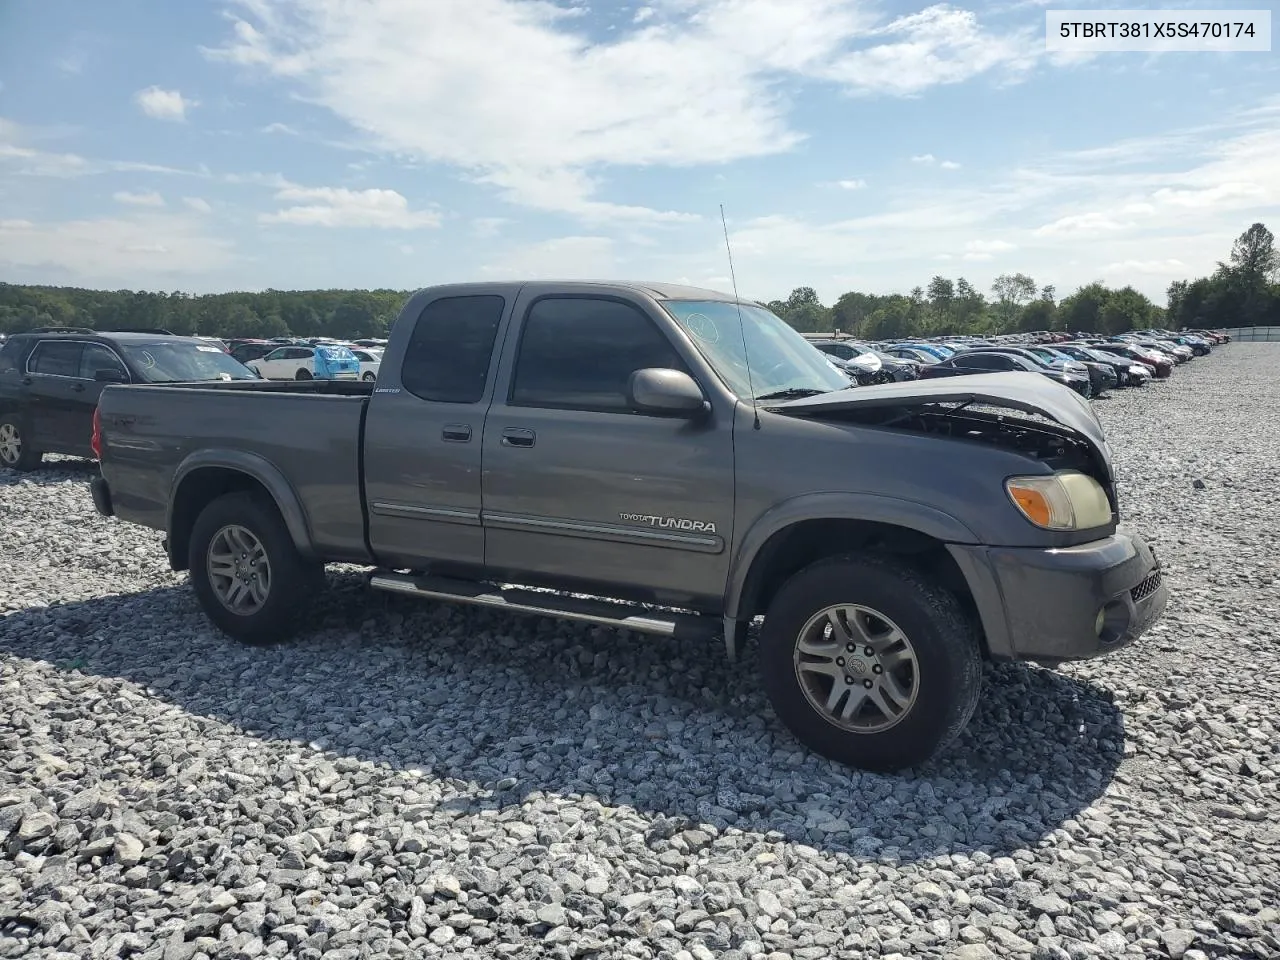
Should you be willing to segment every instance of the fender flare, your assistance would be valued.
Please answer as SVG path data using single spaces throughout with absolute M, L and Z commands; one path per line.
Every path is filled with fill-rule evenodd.
M 240 473 L 253 479 L 262 485 L 274 501 L 299 552 L 305 557 L 310 558 L 316 556 L 308 517 L 295 490 L 281 471 L 263 456 L 245 451 L 230 449 L 209 448 L 193 452 L 180 463 L 172 478 L 166 513 L 165 528 L 171 542 L 173 537 L 173 509 L 183 483 L 189 475 L 200 469 L 215 468 Z
M 981 542 L 978 536 L 960 520 L 930 505 L 906 499 L 867 493 L 828 492 L 802 495 L 777 504 L 757 519 L 740 540 L 731 566 L 725 594 L 724 616 L 738 620 L 743 614 L 744 601 L 751 598 L 758 586 L 752 570 L 774 536 L 798 523 L 815 520 L 858 520 L 885 524 L 913 530 L 945 543 L 977 544 Z

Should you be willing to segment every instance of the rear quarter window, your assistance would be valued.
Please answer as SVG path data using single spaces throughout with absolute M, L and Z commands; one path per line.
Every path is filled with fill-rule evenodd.
M 402 364 L 401 383 L 406 390 L 422 399 L 435 402 L 476 403 L 483 397 L 497 333 L 505 307 L 505 300 L 501 295 L 444 297 L 427 305 L 416 322 Z

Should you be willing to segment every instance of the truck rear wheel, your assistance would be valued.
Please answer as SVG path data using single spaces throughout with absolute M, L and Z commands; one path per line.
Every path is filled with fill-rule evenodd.
M 759 638 L 763 684 L 780 719 L 809 748 L 840 763 L 886 773 L 927 762 L 955 740 L 971 718 L 981 692 L 982 658 L 970 623 L 956 597 L 910 566 L 890 559 L 839 557 L 820 561 L 793 575 L 773 597 Z
M 323 565 L 302 558 L 276 506 L 265 497 L 244 491 L 221 496 L 207 505 L 195 521 L 190 538 L 188 562 L 192 586 L 207 616 L 225 633 L 245 644 L 262 645 L 287 639 L 297 630 L 300 609 L 323 576 Z

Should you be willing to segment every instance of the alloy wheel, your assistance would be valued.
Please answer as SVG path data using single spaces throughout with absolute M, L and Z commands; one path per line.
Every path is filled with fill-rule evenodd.
M 0 427 L 0 462 L 10 466 L 18 463 L 22 454 L 22 439 L 17 426 L 11 423 L 2 423 Z
M 235 523 L 221 528 L 212 538 L 207 552 L 206 567 L 210 583 L 217 598 L 232 613 L 248 616 L 258 612 L 266 603 L 271 585 L 271 569 L 265 548 L 260 540 L 247 528 Z
M 831 723 L 847 731 L 864 734 L 880 733 L 899 723 L 913 708 L 919 690 L 919 672 L 915 650 L 906 634 L 881 612 L 863 605 L 840 605 L 827 608 L 812 616 L 798 634 L 793 663 L 799 683 L 811 707 Z

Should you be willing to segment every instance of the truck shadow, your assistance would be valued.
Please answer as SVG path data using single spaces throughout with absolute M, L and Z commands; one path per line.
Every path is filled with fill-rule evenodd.
M 627 804 L 653 820 L 658 832 L 703 821 L 761 835 L 774 831 L 821 849 L 865 859 L 904 861 L 979 850 L 996 857 L 1035 844 L 1102 795 L 1123 754 L 1123 717 L 1104 691 L 1088 683 L 1032 667 L 988 667 L 984 699 L 966 732 L 943 759 L 916 771 L 887 777 L 842 768 L 805 751 L 775 719 L 756 679 L 753 644 L 741 664 L 727 665 L 720 646 L 677 647 L 669 640 L 368 593 L 357 574 L 336 573 L 297 640 L 271 648 L 244 648 L 213 631 L 185 585 L 13 612 L 0 619 L 0 653 L 132 682 L 193 716 L 221 721 L 264 742 L 277 757 L 307 741 L 330 754 L 460 782 L 457 796 L 444 802 L 461 813 L 518 804 L 532 792 L 593 795 L 606 804 Z

